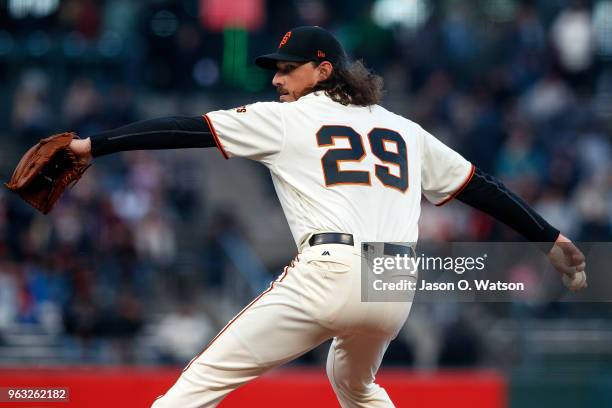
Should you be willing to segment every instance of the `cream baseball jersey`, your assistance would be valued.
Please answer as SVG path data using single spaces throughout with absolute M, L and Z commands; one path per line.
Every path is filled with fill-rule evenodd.
M 376 105 L 368 107 L 345 106 L 332 100 L 321 92 L 315 92 L 289 103 L 262 102 L 234 109 L 210 112 L 204 116 L 213 130 L 217 145 L 225 157 L 244 157 L 261 162 L 269 168 L 276 191 L 298 248 L 311 233 L 324 232 L 340 232 L 353 234 L 356 241 L 417 242 L 419 222 L 421 194 L 433 203 L 439 205 L 451 199 L 470 179 L 474 171 L 472 164 L 413 122 Z

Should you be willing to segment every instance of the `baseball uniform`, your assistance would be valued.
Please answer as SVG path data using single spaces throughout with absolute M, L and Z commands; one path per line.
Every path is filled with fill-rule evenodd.
M 393 405 L 385 390 L 373 381 L 389 342 L 394 339 L 407 317 L 411 302 L 361 302 L 360 280 L 361 262 L 360 243 L 366 241 L 417 242 L 421 193 L 437 205 L 452 197 L 470 179 L 474 168 L 469 162 L 414 123 L 377 105 L 363 107 L 336 103 L 322 92 L 307 94 L 294 103 L 265 102 L 230 110 L 210 112 L 204 117 L 213 132 L 217 146 L 225 157 L 243 157 L 262 162 L 270 171 L 275 188 L 299 251 L 298 255 L 269 288 L 243 309 L 184 370 L 174 386 L 154 403 L 153 407 L 214 407 L 232 390 L 272 368 L 292 360 L 333 337 L 327 361 L 327 374 L 342 407 L 389 407 Z M 310 246 L 312 234 L 341 232 L 353 235 L 355 245 L 329 244 Z

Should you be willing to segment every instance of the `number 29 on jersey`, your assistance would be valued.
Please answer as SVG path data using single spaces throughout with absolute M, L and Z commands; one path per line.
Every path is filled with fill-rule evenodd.
M 343 184 L 371 185 L 371 178 L 370 171 L 362 170 L 340 170 L 339 166 L 340 162 L 361 162 L 366 156 L 362 136 L 351 127 L 339 125 L 327 125 L 321 127 L 317 134 L 317 142 L 320 147 L 334 146 L 336 138 L 346 138 L 349 144 L 350 148 L 331 148 L 321 157 L 324 178 L 326 186 L 331 186 Z M 383 164 L 375 164 L 374 172 L 375 176 L 384 186 L 395 189 L 403 193 L 408 190 L 408 177 L 407 146 L 401 135 L 395 131 L 383 128 L 373 128 L 367 136 L 372 152 Z M 390 166 L 396 166 L 399 171 L 399 175 L 392 174 Z M 387 143 L 395 144 L 395 151 L 387 149 Z

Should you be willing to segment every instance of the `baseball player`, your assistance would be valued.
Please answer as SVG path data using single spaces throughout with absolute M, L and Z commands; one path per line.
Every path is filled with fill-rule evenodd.
M 329 339 L 333 339 L 327 359 L 327 374 L 341 407 L 393 407 L 385 390 L 375 383 L 375 376 L 387 347 L 396 336 L 409 314 L 411 302 L 362 302 L 360 298 L 360 244 L 367 241 L 417 242 L 421 195 L 438 206 L 454 198 L 487 213 L 518 231 L 530 241 L 549 243 L 545 251 L 569 288 L 576 291 L 586 286 L 585 259 L 581 251 L 499 181 L 484 173 L 415 123 L 380 106 L 382 80 L 358 62 L 350 62 L 338 40 L 321 27 L 298 27 L 284 34 L 276 52 L 256 58 L 256 65 L 276 72 L 272 82 L 278 91 L 280 102 L 255 103 L 235 109 L 210 112 L 200 117 L 171 117 L 142 121 L 72 142 L 70 148 L 83 160 L 124 150 L 216 147 L 225 158 L 246 157 L 267 166 L 299 252 L 270 287 L 240 311 L 184 369 L 175 384 L 154 402 L 152 407 L 215 407 L 231 391 L 271 369 L 292 360 Z

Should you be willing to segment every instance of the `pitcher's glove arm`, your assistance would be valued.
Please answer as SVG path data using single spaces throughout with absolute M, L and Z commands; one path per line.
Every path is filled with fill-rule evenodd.
M 166 149 L 211 147 L 216 145 L 213 133 L 202 116 L 195 117 L 170 117 L 154 119 L 137 122 L 115 129 L 99 133 L 90 137 L 90 145 L 88 154 L 80 151 L 77 155 L 69 146 L 71 141 L 78 136 L 72 133 L 65 133 L 44 139 L 25 154 L 18 165 L 10 181 L 5 186 L 17 193 L 26 201 L 45 214 L 49 212 L 67 186 L 79 179 L 88 166 L 89 159 L 105 155 L 116 152 L 132 150 Z M 83 157 L 90 155 L 88 160 Z
M 105 155 L 122 151 L 191 148 L 201 148 L 214 147 L 216 144 L 213 133 L 202 116 L 187 117 L 183 116 L 172 116 L 145 120 L 133 123 L 114 129 L 102 132 L 91 136 L 91 153 L 94 158 Z

